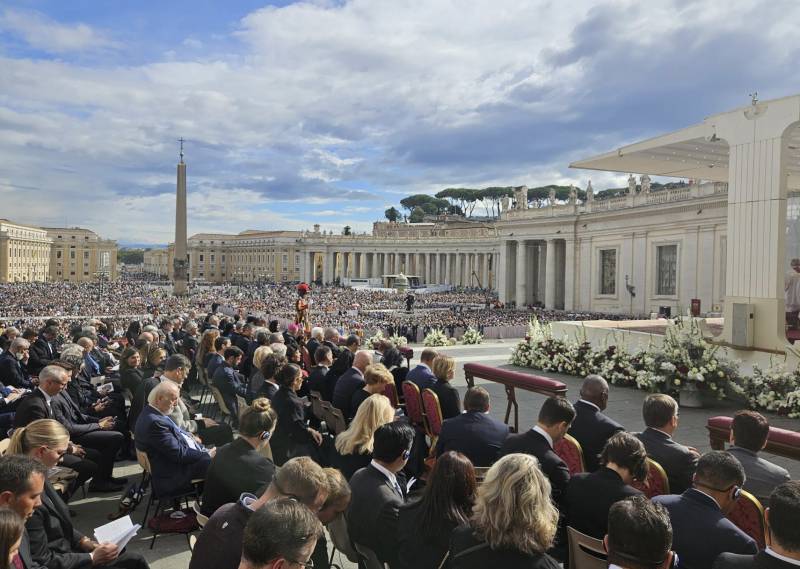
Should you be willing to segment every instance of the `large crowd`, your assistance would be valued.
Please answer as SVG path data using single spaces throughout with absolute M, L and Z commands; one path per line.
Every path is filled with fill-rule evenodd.
M 650 394 L 643 403 L 644 432 L 632 433 L 606 413 L 610 385 L 600 376 L 587 376 L 575 402 L 558 396 L 544 400 L 533 429 L 517 434 L 490 415 L 490 394 L 480 385 L 461 392 L 453 385 L 455 359 L 430 347 L 422 350 L 413 366 L 391 341 L 365 347 L 354 329 L 320 317 L 372 302 L 373 310 L 387 310 L 397 295 L 331 288 L 317 291 L 310 331 L 291 322 L 284 295 L 292 297 L 290 287 L 224 287 L 172 302 L 157 290 L 143 289 L 148 318 L 54 318 L 0 330 L 0 424 L 11 439 L 0 461 L 0 557 L 8 567 L 78 568 L 84 566 L 147 568 L 143 556 L 78 532 L 67 504 L 78 489 L 120 496 L 118 515 L 132 511 L 148 493 L 161 504 L 147 523 L 152 531 L 191 531 L 199 519 L 204 522 L 193 550 L 189 569 L 331 567 L 329 540 L 340 554 L 368 569 L 388 565 L 390 569 L 583 566 L 578 550 L 568 544 L 579 537 L 609 566 L 630 569 L 769 567 L 796 567 L 800 562 L 800 485 L 782 468 L 760 457 L 770 429 L 765 417 L 749 410 L 735 414 L 729 451 L 698 452 L 674 439 L 679 423 L 679 404 L 668 395 Z M 766 538 L 747 532 L 728 519 L 745 490 L 767 508 Z M 404 412 L 427 389 L 443 420 L 436 436 Z M 450 313 L 454 294 L 462 305 L 486 300 L 477 290 L 426 296 L 426 314 Z M 115 477 L 115 466 L 145 456 L 150 476 L 131 480 Z M 579 469 L 560 444 L 575 440 L 582 448 L 583 466 Z M 179 496 L 196 500 L 196 510 L 181 508 Z M 67 309 L 70 299 L 60 299 L 52 307 Z

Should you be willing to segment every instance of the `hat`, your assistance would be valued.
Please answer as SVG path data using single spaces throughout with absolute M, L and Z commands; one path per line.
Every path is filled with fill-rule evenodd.
M 303 282 L 297 285 L 297 291 L 300 295 L 304 295 L 310 291 L 310 288 L 308 284 L 304 282 Z

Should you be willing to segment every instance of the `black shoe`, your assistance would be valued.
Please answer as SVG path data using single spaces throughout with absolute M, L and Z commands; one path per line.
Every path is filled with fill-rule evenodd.
M 124 486 L 116 483 L 111 480 L 94 480 L 89 486 L 89 491 L 99 492 L 103 493 L 110 492 L 117 492 L 122 490 Z

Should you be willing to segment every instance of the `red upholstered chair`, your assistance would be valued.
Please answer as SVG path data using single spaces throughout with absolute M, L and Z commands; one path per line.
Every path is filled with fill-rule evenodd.
M 438 395 L 430 389 L 425 388 L 422 392 L 422 401 L 428 427 L 428 435 L 431 440 L 431 447 L 435 447 L 436 441 L 441 431 L 443 420 Z
M 554 450 L 559 457 L 565 462 L 569 470 L 571 476 L 586 471 L 584 462 L 582 449 L 580 443 L 570 435 L 566 434 L 562 439 L 555 443 Z
M 393 408 L 397 408 L 399 404 L 399 400 L 396 385 L 393 381 L 385 385 L 384 392 L 383 394 L 389 399 L 391 404 Z
M 765 548 L 765 530 L 766 532 L 764 509 L 762 505 L 756 497 L 746 491 L 742 490 L 740 496 L 735 505 L 733 510 L 727 515 L 728 519 L 744 532 L 756 541 L 760 550 Z
M 647 457 L 648 468 L 649 466 L 647 478 L 644 482 L 636 481 L 631 485 L 642 492 L 649 498 L 660 495 L 670 494 L 667 474 L 661 465 L 657 462 Z
M 421 396 L 419 388 L 416 384 L 411 381 L 404 381 L 402 387 L 406 408 L 406 413 L 412 426 L 423 432 L 427 432 Z

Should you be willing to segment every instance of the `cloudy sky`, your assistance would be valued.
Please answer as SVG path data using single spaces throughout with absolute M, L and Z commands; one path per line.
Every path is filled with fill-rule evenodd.
M 762 100 L 797 93 L 799 1 L 656 1 L 368 0 L 264 3 L 253 0 L 143 0 L 119 2 L 88 0 L 4 0 L 0 6 L 0 217 L 42 225 L 82 225 L 121 242 L 166 243 L 173 233 L 176 138 L 187 138 L 190 232 L 309 228 L 314 222 L 335 230 L 347 224 L 364 231 L 405 195 L 457 186 L 574 183 L 584 187 L 590 177 L 596 189 L 622 184 L 626 178 L 567 169 L 569 161 L 700 121 L 704 116 L 746 104 L 755 88 Z

